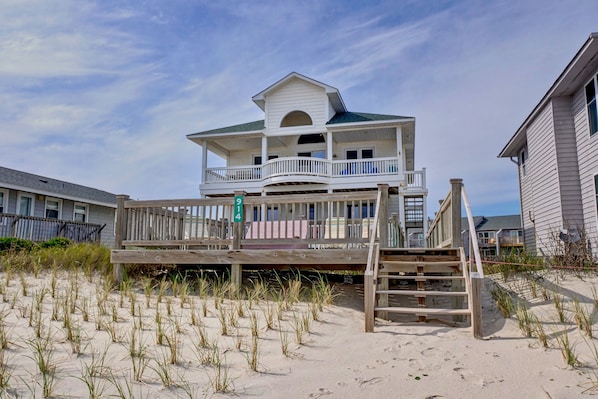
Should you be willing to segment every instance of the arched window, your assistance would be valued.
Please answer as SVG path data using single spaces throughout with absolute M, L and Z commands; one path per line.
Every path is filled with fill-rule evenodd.
M 302 126 L 306 126 L 313 125 L 312 119 L 308 114 L 302 111 L 292 111 L 285 116 L 282 120 L 280 127 Z

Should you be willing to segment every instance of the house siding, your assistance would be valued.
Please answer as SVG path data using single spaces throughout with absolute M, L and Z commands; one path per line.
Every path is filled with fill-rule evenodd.
M 561 200 L 563 227 L 583 227 L 583 219 L 579 172 L 578 163 L 574 120 L 572 110 L 572 97 L 559 97 L 552 100 L 554 124 L 556 153 L 557 158 Z
M 552 235 L 561 228 L 563 223 L 561 207 L 557 158 L 554 149 L 556 144 L 554 132 L 552 104 L 548 103 L 527 130 L 527 137 L 528 159 L 526 163 L 527 167 L 527 176 L 521 176 L 522 200 L 522 208 L 524 224 L 526 235 L 526 244 L 531 244 L 529 230 L 535 228 L 535 236 L 537 255 L 547 255 L 551 253 L 551 245 Z
M 584 222 L 584 229 L 591 244 L 593 255 L 598 258 L 598 227 L 595 190 L 594 185 L 594 175 L 598 173 L 598 133 L 590 137 L 588 124 L 586 104 L 584 89 L 583 87 L 575 93 L 573 100 L 573 110 L 578 154 L 579 176 L 581 191 L 581 198 Z
M 288 128 L 279 128 L 280 124 L 285 115 L 294 110 L 300 110 L 310 115 L 310 116 L 315 127 L 323 128 L 328 119 L 328 110 L 322 101 L 327 101 L 327 97 L 323 88 L 317 86 L 299 79 L 293 79 L 283 86 L 275 90 L 267 96 L 268 111 L 267 116 L 267 134 L 281 131 Z

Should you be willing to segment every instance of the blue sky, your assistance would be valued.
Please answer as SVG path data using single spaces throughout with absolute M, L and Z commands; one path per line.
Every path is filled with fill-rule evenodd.
M 171 1 L 0 0 L 0 131 L 1 138 L 0 165 L 91 186 L 141 199 L 198 197 L 201 148 L 185 138 L 190 133 L 260 119 L 264 116 L 250 98 L 293 70 L 339 89 L 350 111 L 412 116 L 416 118 L 416 169 L 427 168 L 428 207 L 431 214 L 448 191 L 450 178 L 463 177 L 475 214 L 496 215 L 519 212 L 516 166 L 507 159 L 496 159 L 498 153 L 591 33 L 597 30 L 598 2 L 592 0 L 466 1 L 259 1 Z

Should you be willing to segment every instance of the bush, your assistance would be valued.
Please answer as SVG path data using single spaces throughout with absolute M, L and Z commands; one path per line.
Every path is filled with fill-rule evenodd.
M 28 240 L 12 237 L 4 237 L 0 239 L 0 253 L 11 251 L 16 251 L 14 252 L 23 251 L 31 251 L 35 246 L 34 242 Z
M 56 237 L 44 242 L 38 245 L 42 248 L 65 248 L 71 245 L 72 241 L 66 238 L 60 237 Z

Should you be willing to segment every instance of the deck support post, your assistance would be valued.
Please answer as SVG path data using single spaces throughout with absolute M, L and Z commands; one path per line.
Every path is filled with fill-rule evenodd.
M 241 249 L 241 239 L 243 238 L 246 213 L 247 206 L 243 205 L 242 220 L 241 222 L 234 222 L 233 227 L 233 238 L 231 246 L 231 250 L 237 250 Z M 239 287 L 242 285 L 242 264 L 231 264 L 231 275 L 230 273 L 231 282 L 234 286 Z M 233 192 L 235 196 L 245 196 L 246 192 L 241 190 Z
M 483 278 L 480 278 L 480 274 L 477 272 L 472 272 L 470 278 L 471 276 L 471 295 L 470 297 L 472 301 L 470 305 L 471 313 L 471 319 L 473 334 L 475 338 L 479 339 L 483 339 L 482 309 L 482 303 L 481 294 L 482 284 Z
M 378 232 L 379 236 L 379 244 L 380 248 L 388 248 L 388 196 L 389 184 L 378 184 L 378 190 L 382 192 L 379 208 Z M 389 290 L 389 279 L 378 277 L 378 290 Z M 388 307 L 389 301 L 388 294 L 379 294 L 378 303 L 378 307 Z M 385 320 L 388 320 L 388 312 L 384 311 L 378 312 L 378 317 Z M 383 274 L 381 271 L 379 274 Z
M 124 195 L 120 194 L 122 195 L 117 195 L 117 206 L 116 210 L 115 233 L 115 243 L 114 248 L 118 250 L 123 249 L 123 236 L 127 234 L 125 230 L 126 226 L 126 216 L 124 202 L 130 198 L 128 195 Z M 123 282 L 124 278 L 124 265 L 121 263 L 113 263 L 113 278 L 115 283 L 119 284 Z
M 450 197 L 451 195 L 451 237 L 452 241 L 451 246 L 453 248 L 459 248 L 463 246 L 461 231 L 461 208 L 462 206 L 461 195 L 463 184 L 463 180 L 459 178 L 450 179 L 451 189 Z M 459 309 L 463 307 L 463 297 L 452 297 L 452 303 L 453 309 Z M 459 280 L 453 280 L 452 291 L 463 291 L 463 282 Z M 453 321 L 460 322 L 464 321 L 464 316 L 453 316 Z M 455 275 L 461 275 L 462 272 L 456 272 Z
M 364 278 L 364 305 L 365 327 L 365 332 L 373 332 L 374 330 L 375 319 L 374 316 L 374 304 L 373 283 L 374 285 L 373 273 L 370 271 L 366 271 Z

